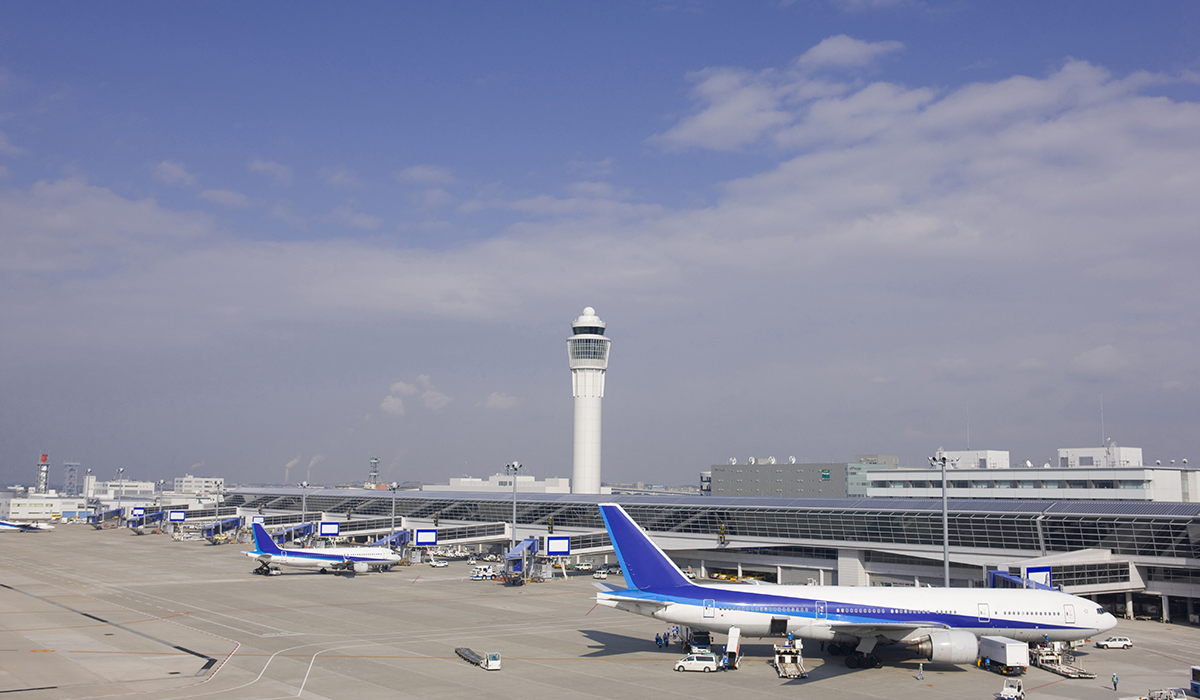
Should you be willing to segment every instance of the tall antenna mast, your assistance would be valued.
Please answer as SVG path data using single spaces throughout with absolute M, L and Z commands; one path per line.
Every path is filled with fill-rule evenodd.
M 1106 437 L 1106 433 L 1104 421 L 1104 411 L 1103 396 L 1101 393 L 1100 398 L 1100 407 L 1101 429 L 1101 446 L 1105 445 Z

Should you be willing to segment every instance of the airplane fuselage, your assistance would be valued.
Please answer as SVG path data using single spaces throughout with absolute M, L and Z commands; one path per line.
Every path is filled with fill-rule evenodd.
M 338 570 L 347 569 L 361 569 L 362 565 L 372 568 L 394 565 L 400 561 L 400 556 L 391 550 L 384 548 L 362 548 L 292 549 L 283 548 L 280 554 L 245 552 L 247 556 L 272 566 L 282 566 L 306 568 Z
M 30 522 L 16 522 L 4 520 L 0 520 L 0 532 L 43 532 L 53 530 L 55 526 L 44 523 Z
M 960 589 L 804 586 L 754 586 L 731 584 L 696 585 L 670 588 L 625 591 L 599 596 L 603 604 L 673 623 L 720 632 L 737 625 L 743 636 L 767 637 L 790 633 L 803 638 L 836 641 L 858 637 L 848 631 L 874 627 L 892 642 L 911 641 L 926 635 L 929 630 L 957 629 L 981 635 L 999 635 L 1023 641 L 1082 639 L 1112 628 L 1116 621 L 1090 600 L 1055 591 L 1020 589 Z
M 257 573 L 277 573 L 277 568 L 283 566 L 324 570 L 364 572 L 370 569 L 389 569 L 403 559 L 398 553 L 387 547 L 344 547 L 313 549 L 301 549 L 281 548 L 272 540 L 262 525 L 257 523 L 252 525 L 255 541 L 255 550 L 242 553 L 260 563 Z

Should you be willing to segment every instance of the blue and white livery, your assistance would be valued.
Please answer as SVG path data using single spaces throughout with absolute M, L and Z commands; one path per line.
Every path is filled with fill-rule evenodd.
M 281 549 L 269 535 L 261 523 L 252 524 L 256 550 L 242 553 L 260 562 L 254 573 L 267 575 L 278 574 L 280 566 L 314 568 L 323 573 L 329 570 L 363 573 L 371 569 L 387 570 L 402 560 L 398 553 L 387 547 L 350 547 L 315 549 Z
M 41 532 L 53 530 L 55 526 L 44 523 L 28 522 L 15 522 L 4 520 L 0 520 L 0 532 Z
M 597 595 L 598 604 L 672 623 L 724 633 L 736 625 L 743 636 L 768 637 L 793 636 L 829 642 L 830 654 L 846 654 L 847 667 L 881 667 L 881 659 L 872 653 L 877 644 L 911 644 L 919 655 L 939 663 L 975 663 L 980 635 L 998 635 L 1024 641 L 1070 641 L 1100 634 L 1116 626 L 1116 619 L 1091 600 L 1055 591 L 1024 589 L 859 587 L 784 585 L 697 584 L 689 580 L 618 504 L 600 504 L 601 513 L 629 588 L 608 590 Z

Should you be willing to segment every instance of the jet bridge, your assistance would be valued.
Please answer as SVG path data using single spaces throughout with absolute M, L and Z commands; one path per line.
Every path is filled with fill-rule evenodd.
M 127 524 L 128 528 L 138 529 L 151 524 L 164 520 L 166 517 L 166 512 L 151 512 L 143 516 L 138 516 L 128 519 Z
M 396 548 L 406 546 L 410 539 L 410 533 L 406 530 L 402 530 L 393 534 L 370 543 L 368 546 L 375 547 L 389 547 Z
M 280 544 L 297 539 L 312 535 L 316 530 L 316 524 L 312 523 L 302 523 L 302 524 L 276 531 L 271 537 Z
M 232 517 L 218 522 L 204 529 L 202 534 L 204 538 L 210 538 L 215 536 L 228 530 L 236 529 L 242 526 L 242 517 Z

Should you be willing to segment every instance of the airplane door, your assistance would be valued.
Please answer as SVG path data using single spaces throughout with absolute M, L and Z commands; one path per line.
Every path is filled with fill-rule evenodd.
M 703 600 L 703 618 L 715 618 L 715 601 L 711 599 Z
M 978 618 L 979 622 L 990 622 L 990 609 L 988 603 L 978 603 Z
M 1070 624 L 1074 624 L 1076 619 L 1075 620 L 1075 615 L 1074 606 L 1071 604 L 1065 604 L 1064 607 L 1064 619 L 1065 623 Z
M 826 601 L 815 601 L 816 619 L 826 619 Z

